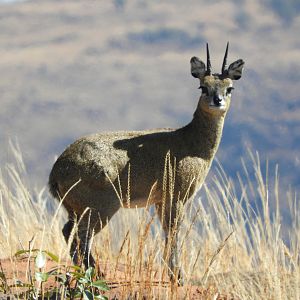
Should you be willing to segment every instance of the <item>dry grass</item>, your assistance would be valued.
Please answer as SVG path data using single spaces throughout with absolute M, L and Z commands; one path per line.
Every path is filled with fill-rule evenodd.
M 260 165 L 259 156 L 249 153 L 252 163 L 251 171 L 243 162 L 242 172 L 238 177 L 239 186 L 235 186 L 233 181 L 227 176 L 220 166 L 216 170 L 211 187 L 204 186 L 201 195 L 186 204 L 182 213 L 183 223 L 179 230 L 179 239 L 178 244 L 181 267 L 184 272 L 186 285 L 182 288 L 173 287 L 169 284 L 167 275 L 167 264 L 161 259 L 164 248 L 164 239 L 160 225 L 151 206 L 148 210 L 142 209 L 121 209 L 114 217 L 107 227 L 94 240 L 93 249 L 110 285 L 115 288 L 108 295 L 117 295 L 117 299 L 184 299 L 300 299 L 300 258 L 300 211 L 296 196 L 289 192 L 283 197 L 279 192 L 279 177 L 276 170 L 275 182 L 268 182 L 268 166 L 263 174 Z M 45 188 L 37 192 L 31 192 L 25 184 L 27 176 L 20 151 L 16 145 L 10 145 L 16 161 L 13 165 L 8 164 L 3 168 L 0 180 L 0 258 L 11 258 L 15 280 L 19 276 L 13 255 L 18 249 L 28 249 L 28 242 L 33 248 L 46 249 L 56 254 L 65 265 L 71 264 L 67 252 L 67 248 L 61 233 L 61 229 L 66 217 L 62 209 L 49 196 Z M 280 207 L 280 202 L 288 202 L 289 212 L 285 212 L 285 223 Z

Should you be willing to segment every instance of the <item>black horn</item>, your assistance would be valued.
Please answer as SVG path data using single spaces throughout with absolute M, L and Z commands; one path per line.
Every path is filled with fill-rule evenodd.
M 206 46 L 207 50 L 207 70 L 206 74 L 209 75 L 211 75 L 211 66 L 210 57 L 208 43 L 206 44 L 207 48 Z
M 227 42 L 227 45 L 224 57 L 222 66 L 222 70 L 221 74 L 224 74 L 226 70 L 227 64 L 227 58 L 228 54 L 229 42 Z

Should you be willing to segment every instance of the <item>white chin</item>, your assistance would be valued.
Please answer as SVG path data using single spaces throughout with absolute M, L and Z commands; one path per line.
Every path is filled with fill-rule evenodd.
M 211 105 L 210 104 L 209 109 L 219 111 L 225 111 L 226 109 L 225 105 L 218 106 L 214 105 Z

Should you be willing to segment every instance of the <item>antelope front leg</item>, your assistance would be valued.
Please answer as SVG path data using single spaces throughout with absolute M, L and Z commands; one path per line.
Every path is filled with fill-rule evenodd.
M 169 276 L 171 281 L 179 285 L 183 285 L 183 275 L 179 265 L 179 259 L 177 243 L 178 237 L 178 230 L 180 223 L 181 218 L 179 213 L 176 208 L 176 206 L 169 208 L 169 206 L 165 207 L 164 212 L 161 204 L 157 204 L 156 209 L 162 225 L 163 229 L 165 233 L 165 245 L 163 257 L 164 261 L 168 263 L 168 270 Z
M 75 265 L 81 265 L 82 262 L 86 269 L 91 266 L 91 267 L 95 267 L 95 261 L 93 257 L 90 252 L 90 244 L 93 231 L 88 225 L 82 223 L 78 224 L 78 228 L 72 237 L 71 236 L 71 232 L 75 224 L 73 219 L 70 219 L 65 225 L 62 231 L 66 241 L 68 243 L 70 242 L 70 254 L 73 261 Z M 71 237 L 72 241 L 68 241 Z
M 168 262 L 170 280 L 175 283 L 179 285 L 183 285 L 183 277 L 182 272 L 179 265 L 179 259 L 177 243 L 178 239 L 177 240 L 178 233 L 177 235 L 177 228 L 172 228 L 170 233 L 165 231 L 166 236 L 165 245 L 164 256 L 164 260 Z M 176 231 L 176 232 L 172 232 L 173 230 Z

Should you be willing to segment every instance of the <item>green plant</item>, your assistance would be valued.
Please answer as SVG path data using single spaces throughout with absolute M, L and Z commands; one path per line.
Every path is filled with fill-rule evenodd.
M 23 297 L 27 299 L 36 299 L 39 297 L 45 298 L 45 292 L 43 287 L 44 283 L 48 281 L 49 277 L 56 274 L 58 268 L 53 269 L 47 272 L 44 270 L 47 259 L 47 257 L 53 261 L 58 263 L 59 261 L 58 257 L 49 251 L 37 249 L 31 249 L 31 242 L 29 242 L 29 250 L 21 250 L 16 252 L 14 256 L 16 259 L 21 258 L 27 258 L 28 262 L 28 266 L 27 270 L 29 282 L 25 282 L 20 280 L 16 280 L 14 284 L 10 285 L 10 288 L 16 288 L 22 291 L 17 295 L 22 298 Z M 31 259 L 33 258 L 35 262 L 34 275 L 33 274 Z
M 17 293 L 17 296 L 26 299 L 49 299 L 56 295 L 63 297 L 63 299 L 79 299 L 90 300 L 99 299 L 104 300 L 108 298 L 102 294 L 109 289 L 105 281 L 100 279 L 97 275 L 94 268 L 91 267 L 86 270 L 78 266 L 60 266 L 59 264 L 55 267 L 46 272 L 45 267 L 47 258 L 57 263 L 60 263 L 58 257 L 49 251 L 37 249 L 33 249 L 29 250 L 20 250 L 15 255 L 16 258 L 24 257 L 26 254 L 28 261 L 28 282 L 23 282 L 18 279 L 14 285 L 8 285 L 4 272 L 0 272 L 0 277 L 3 292 L 7 293 L 12 288 L 16 288 L 21 289 L 21 293 Z M 44 285 L 50 278 L 54 279 L 57 284 L 55 288 L 44 289 Z M 34 257 L 35 266 L 33 275 L 31 260 Z
M 85 272 L 82 268 L 74 266 L 74 272 L 70 272 L 66 273 L 67 277 L 65 282 L 67 285 L 67 292 L 68 290 L 67 296 L 71 299 L 76 299 L 78 296 L 81 299 L 88 300 L 99 299 L 103 300 L 108 299 L 106 296 L 102 295 L 102 291 L 108 291 L 109 289 L 105 281 L 97 278 L 95 270 L 93 267 L 89 267 Z M 74 289 L 72 287 L 74 283 Z

